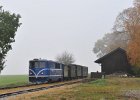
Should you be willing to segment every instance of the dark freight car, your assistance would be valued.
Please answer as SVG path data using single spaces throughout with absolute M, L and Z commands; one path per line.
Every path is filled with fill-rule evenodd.
M 75 79 L 76 77 L 76 66 L 74 65 L 64 65 L 63 70 L 63 79 L 66 80 Z
M 68 80 L 70 77 L 70 72 L 69 74 L 70 70 L 70 67 L 67 65 L 63 65 L 63 80 Z
M 77 78 L 81 78 L 82 76 L 82 66 L 78 65 L 77 66 Z
M 70 71 L 69 69 L 69 75 L 70 79 L 75 79 L 76 77 L 76 67 L 77 69 L 76 65 L 72 64 L 70 65 L 69 66 Z
M 84 78 L 88 76 L 88 67 L 82 66 L 82 77 Z

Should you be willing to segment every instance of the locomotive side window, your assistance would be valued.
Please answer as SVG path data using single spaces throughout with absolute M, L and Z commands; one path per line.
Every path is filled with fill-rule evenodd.
M 44 62 L 40 62 L 39 68 L 45 68 L 46 63 Z
M 53 69 L 55 68 L 55 64 L 53 62 L 49 62 L 49 67 Z
M 60 64 L 56 63 L 55 66 L 56 69 L 60 69 Z
M 46 64 L 46 63 L 42 61 L 43 62 L 35 61 L 30 61 L 30 68 L 45 68 Z

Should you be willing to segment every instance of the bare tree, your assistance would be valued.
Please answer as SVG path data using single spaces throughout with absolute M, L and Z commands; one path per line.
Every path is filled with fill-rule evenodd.
M 112 32 L 114 33 L 109 33 L 105 34 L 105 36 L 101 39 L 97 40 L 97 42 L 96 42 L 94 47 L 93 50 L 94 53 L 97 54 L 97 57 L 101 57 L 105 55 L 111 51 L 119 47 L 120 47 L 126 50 L 128 43 L 128 38 L 129 38 L 128 34 L 122 33 L 121 34 L 117 32 Z
M 68 65 L 74 63 L 75 61 L 73 54 L 69 53 L 65 51 L 66 52 L 63 52 L 60 56 L 59 54 L 56 58 L 56 62 L 57 61 L 60 63 L 64 63 L 62 64 Z
M 134 6 L 123 10 L 117 17 L 113 27 L 113 32 L 111 33 L 106 34 L 103 38 L 99 40 L 95 43 L 95 47 L 93 49 L 94 53 L 96 53 L 98 57 L 102 56 L 109 52 L 111 50 L 118 47 L 121 47 L 127 51 L 127 57 L 132 59 L 129 59 L 131 64 L 135 66 L 136 66 L 140 67 L 140 0 L 134 0 Z

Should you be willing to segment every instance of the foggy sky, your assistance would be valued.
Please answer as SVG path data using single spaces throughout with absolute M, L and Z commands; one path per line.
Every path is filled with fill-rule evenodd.
M 13 48 L 8 54 L 6 58 L 7 62 L 6 61 L 6 66 L 2 72 L 2 74 L 28 74 L 28 61 L 35 58 L 41 58 L 51 60 L 55 60 L 56 56 L 62 52 L 67 51 L 73 54 L 76 60 L 76 64 L 84 65 L 89 67 L 89 72 L 94 71 L 100 71 L 100 65 L 93 63 L 97 59 L 95 54 L 92 51 L 94 44 L 98 39 L 102 38 L 105 33 L 111 32 L 112 27 L 116 17 L 122 10 L 129 7 L 133 5 L 133 0 L 1 0 L 0 5 L 2 5 L 5 10 L 8 10 L 13 13 L 20 14 L 22 18 L 21 18 L 20 22 L 23 23 L 16 33 L 16 37 L 15 38 L 16 42 L 12 44 Z

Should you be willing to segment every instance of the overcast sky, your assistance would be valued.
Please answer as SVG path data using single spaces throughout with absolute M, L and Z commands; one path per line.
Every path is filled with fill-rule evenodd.
M 6 66 L 2 72 L 2 74 L 28 74 L 28 61 L 34 58 L 41 58 L 51 60 L 55 60 L 56 56 L 62 52 L 67 51 L 73 54 L 76 60 L 76 64 L 84 65 L 89 67 L 89 72 L 96 71 L 101 71 L 99 65 L 93 62 L 97 59 L 95 54 L 92 51 L 95 43 L 98 39 L 102 38 L 104 34 L 111 31 L 113 24 L 118 13 L 124 9 L 132 6 L 134 0 L 1 0 L 0 5 L 2 5 L 5 10 L 8 10 L 13 13 L 20 14 L 22 17 L 20 21 L 22 24 L 16 33 L 16 37 L 15 38 L 16 42 L 12 44 L 13 48 L 8 54 L 6 60 Z

